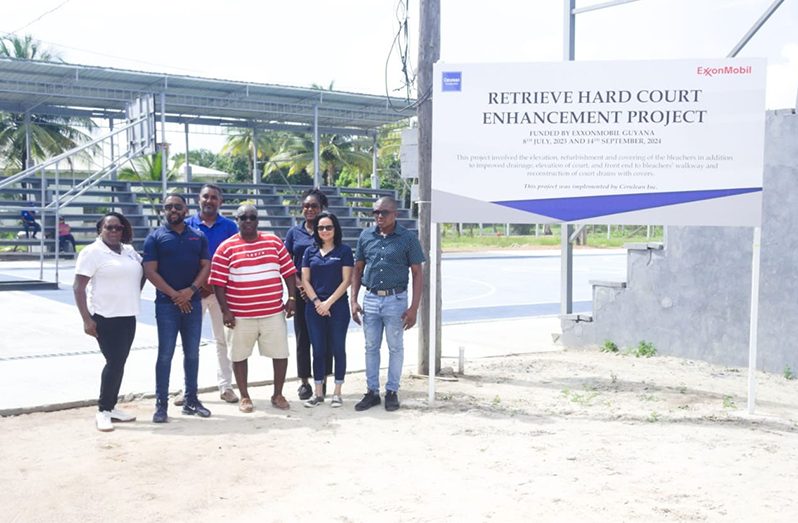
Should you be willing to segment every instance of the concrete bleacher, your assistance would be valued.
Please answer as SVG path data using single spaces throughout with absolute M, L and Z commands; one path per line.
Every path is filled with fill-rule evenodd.
M 78 246 L 90 243 L 96 238 L 96 222 L 107 211 L 121 212 L 130 220 L 134 234 L 134 246 L 140 250 L 148 233 L 161 223 L 160 209 L 161 193 L 161 182 L 107 181 L 100 182 L 61 208 L 59 213 L 70 226 Z M 46 208 L 42 218 L 41 208 L 42 194 L 41 178 L 28 178 L 23 181 L 0 189 L 0 255 L 7 257 L 39 256 L 41 249 L 41 239 L 17 237 L 23 229 L 20 219 L 20 210 L 25 209 L 35 211 L 36 219 L 45 233 L 45 256 L 52 257 L 55 251 L 55 211 Z M 230 217 L 242 202 L 251 202 L 259 209 L 261 230 L 270 231 L 283 238 L 291 226 L 302 220 L 300 209 L 301 194 L 310 186 L 289 186 L 258 184 L 218 184 L 224 190 L 225 198 L 221 210 L 223 215 Z M 341 223 L 345 242 L 354 246 L 362 229 L 372 224 L 372 202 L 384 195 L 396 196 L 395 191 L 364 188 L 321 187 L 329 199 L 329 211 L 337 215 Z M 193 214 L 198 208 L 198 194 L 203 182 L 169 182 L 169 191 L 176 191 L 185 196 Z M 44 188 L 44 200 L 46 206 L 72 187 L 73 180 L 62 181 L 57 187 L 53 180 L 47 179 Z M 397 221 L 411 230 L 417 230 L 417 225 L 408 208 L 398 210 Z

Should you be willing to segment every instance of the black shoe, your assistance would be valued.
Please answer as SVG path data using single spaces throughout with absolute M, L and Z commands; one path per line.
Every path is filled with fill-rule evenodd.
M 378 391 L 369 390 L 359 402 L 355 406 L 355 411 L 363 411 L 380 404 L 381 402 L 380 396 Z
M 158 400 L 156 403 L 156 410 L 154 414 L 152 419 L 153 423 L 166 423 L 168 420 L 167 409 L 168 405 L 168 401 L 162 401 Z
M 298 389 L 298 395 L 300 400 L 307 400 L 313 396 L 313 391 L 311 387 L 308 383 L 302 383 Z
M 211 411 L 204 407 L 200 401 L 196 397 L 192 397 L 186 396 L 184 404 L 182 410 L 182 414 L 187 415 L 197 415 L 204 418 L 207 418 L 211 416 Z
M 385 411 L 397 411 L 400 407 L 400 403 L 398 399 L 397 392 L 393 391 L 386 391 L 385 396 Z

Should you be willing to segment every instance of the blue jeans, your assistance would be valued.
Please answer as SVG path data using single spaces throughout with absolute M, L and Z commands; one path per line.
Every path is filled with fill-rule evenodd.
M 323 317 L 318 314 L 312 301 L 307 303 L 304 314 L 313 351 L 313 375 L 315 383 L 322 383 L 327 375 L 327 363 L 330 358 L 334 358 L 334 375 L 336 384 L 344 383 L 344 379 L 346 371 L 346 354 L 345 350 L 347 331 L 351 316 L 345 295 L 333 304 L 330 310 L 331 316 Z
M 178 333 L 180 333 L 184 357 L 185 391 L 186 397 L 196 397 L 198 385 L 199 345 L 201 337 L 202 317 L 202 308 L 200 300 L 193 300 L 192 305 L 192 311 L 186 314 L 182 313 L 174 303 L 156 303 L 156 320 L 158 331 L 158 353 L 156 365 L 156 399 L 164 402 L 168 400 L 170 371 Z
M 365 338 L 365 350 L 367 386 L 369 390 L 379 391 L 380 350 L 384 330 L 387 338 L 389 354 L 388 377 L 385 390 L 395 392 L 399 390 L 399 385 L 403 363 L 403 325 L 402 314 L 407 310 L 408 296 L 406 291 L 390 296 L 380 297 L 366 291 L 363 303 L 363 327 Z

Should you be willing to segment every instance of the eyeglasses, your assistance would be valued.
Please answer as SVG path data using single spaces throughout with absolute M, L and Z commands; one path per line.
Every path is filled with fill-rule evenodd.
M 124 231 L 124 226 L 118 225 L 105 225 L 103 228 L 108 231 L 113 232 L 120 232 Z
M 245 214 L 246 215 L 241 215 L 236 218 L 240 221 L 255 221 L 259 220 L 257 215 Z
M 393 213 L 395 211 L 391 210 L 374 210 L 373 213 L 374 217 L 379 216 L 385 217 Z
M 316 209 L 320 208 L 320 205 L 316 203 L 307 203 L 303 204 L 303 206 L 304 209 Z
M 320 225 L 315 228 L 319 231 L 334 231 L 334 225 Z
M 185 208 L 183 204 L 166 204 L 163 206 L 164 210 L 170 211 L 169 210 L 181 211 Z

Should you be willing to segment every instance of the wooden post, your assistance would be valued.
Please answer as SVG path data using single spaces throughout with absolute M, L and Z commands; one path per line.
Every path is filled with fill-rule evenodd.
M 430 304 L 430 292 L 425 292 L 422 298 L 418 316 L 419 336 L 418 372 L 425 375 L 429 374 L 428 362 L 430 338 L 430 307 L 436 307 L 435 322 L 435 375 L 440 370 L 441 338 L 441 303 L 440 230 L 438 226 L 431 230 L 431 155 L 433 70 L 433 64 L 440 58 L 440 0 L 420 0 L 420 25 L 417 97 L 419 101 L 418 112 L 419 210 L 419 232 L 422 248 L 430 260 L 431 235 L 436 234 L 437 256 L 432 257 L 436 260 L 434 268 L 428 263 L 424 265 L 423 289 L 429 289 L 432 269 L 437 272 L 436 303 Z

